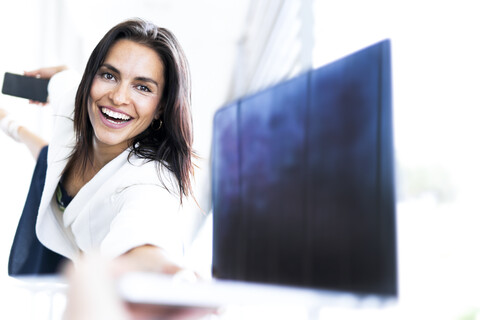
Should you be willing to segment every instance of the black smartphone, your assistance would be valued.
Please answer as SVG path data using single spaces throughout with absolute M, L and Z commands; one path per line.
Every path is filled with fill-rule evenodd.
M 30 100 L 34 100 L 40 102 L 46 102 L 48 95 L 48 87 L 49 79 L 44 79 L 33 77 L 5 72 L 2 90 L 3 94 L 11 95 L 17 97 L 25 98 Z

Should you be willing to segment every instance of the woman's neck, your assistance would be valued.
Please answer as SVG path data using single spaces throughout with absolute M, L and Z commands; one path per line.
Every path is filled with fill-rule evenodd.
M 93 165 L 94 169 L 98 172 L 102 168 L 108 163 L 119 155 L 127 149 L 127 145 L 115 145 L 113 146 L 104 144 L 95 139 L 94 138 L 93 145 Z
M 70 196 L 74 197 L 84 185 L 90 181 L 104 166 L 124 151 L 128 146 L 123 147 L 121 146 L 111 146 L 100 143 L 94 139 L 92 148 L 93 154 L 91 161 L 87 162 L 85 167 L 81 167 L 80 162 L 76 162 L 64 172 L 64 186 Z

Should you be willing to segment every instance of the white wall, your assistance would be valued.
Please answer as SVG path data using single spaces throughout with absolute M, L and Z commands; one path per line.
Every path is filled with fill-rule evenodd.
M 0 274 L 7 274 L 7 260 L 11 243 L 27 192 L 33 170 L 34 162 L 27 149 L 8 138 L 1 131 L 0 139 L 0 212 L 2 219 L 0 226 Z M 0 73 L 2 77 L 0 81 L 3 83 L 3 73 L 7 71 L 21 73 L 26 69 L 37 67 L 41 59 L 34 53 L 39 51 L 38 30 L 40 26 L 40 17 L 37 13 L 39 9 L 35 0 L 21 0 L 10 3 L 0 4 L 0 31 L 2 42 L 0 53 Z M 0 95 L 0 107 L 7 109 L 13 115 L 37 132 L 42 131 L 41 120 L 46 112 L 18 99 L 2 95 Z

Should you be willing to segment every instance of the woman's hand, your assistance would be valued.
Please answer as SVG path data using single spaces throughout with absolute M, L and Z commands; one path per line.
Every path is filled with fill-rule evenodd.
M 62 65 L 63 66 L 59 66 L 47 67 L 38 69 L 30 71 L 26 71 L 25 70 L 24 75 L 32 77 L 42 78 L 45 79 L 50 79 L 54 74 L 58 73 L 67 69 L 67 67 Z
M 9 116 L 8 112 L 1 108 L 0 109 L 0 128 L 3 132 L 16 141 L 20 141 L 19 134 L 18 135 L 19 124 L 10 116 Z
M 67 67 L 62 65 L 62 66 L 47 67 L 29 71 L 25 71 L 24 74 L 25 76 L 34 77 L 45 79 L 50 79 L 54 74 L 58 73 L 67 69 Z M 29 100 L 29 103 L 44 106 L 49 103 L 47 101 L 47 103 L 31 100 Z
M 170 259 L 168 257 L 163 249 L 150 245 L 143 245 L 138 247 L 134 248 L 115 259 L 114 263 L 112 263 L 112 274 L 118 276 L 128 272 L 136 271 L 151 272 L 174 275 L 183 269 Z
M 41 136 L 37 135 L 22 125 L 21 125 L 11 117 L 9 115 L 4 109 L 0 108 L 0 129 L 6 134 L 13 139 L 18 142 L 23 143 L 27 146 L 34 159 L 37 160 L 39 155 L 42 148 L 48 144 Z
M 116 281 L 123 275 L 129 272 L 141 271 L 171 274 L 182 269 L 160 255 L 161 251 L 156 251 L 152 246 L 144 246 L 133 250 L 119 258 L 109 261 L 98 255 L 82 256 L 73 267 L 72 263 L 68 264 L 65 272 L 69 285 L 67 296 L 67 303 L 64 318 L 66 320 L 82 320 L 87 319 L 91 320 L 102 319 L 136 320 L 155 319 L 178 320 L 196 320 L 211 314 L 217 314 L 217 310 L 197 307 L 181 307 L 165 305 L 133 303 L 123 301 L 116 290 Z M 155 262 L 159 262 L 164 266 L 152 268 L 152 262 L 144 263 L 148 256 Z
M 7 116 L 8 113 L 4 110 L 5 109 L 0 108 L 0 121 Z

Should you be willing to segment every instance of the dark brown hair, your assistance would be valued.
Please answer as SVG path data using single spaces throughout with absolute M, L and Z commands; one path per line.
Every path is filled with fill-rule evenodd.
M 76 136 L 76 144 L 64 172 L 71 170 L 85 169 L 93 159 L 91 154 L 93 141 L 93 129 L 88 116 L 88 104 L 91 86 L 95 75 L 103 63 L 110 48 L 120 39 L 126 39 L 146 46 L 152 49 L 159 55 L 164 66 L 164 76 L 165 84 L 157 111 L 162 110 L 160 119 L 154 119 L 152 125 L 133 139 L 130 143 L 131 151 L 129 158 L 133 154 L 150 161 L 157 161 L 158 166 L 165 165 L 176 177 L 178 182 L 180 201 L 183 195 L 187 196 L 192 192 L 191 177 L 193 173 L 192 155 L 193 133 L 190 105 L 191 101 L 190 90 L 190 77 L 188 63 L 183 51 L 174 35 L 168 30 L 139 19 L 131 19 L 123 22 L 115 26 L 102 38 L 93 51 L 88 61 L 76 95 L 74 117 L 74 125 Z M 159 130 L 154 129 L 160 126 L 159 120 L 163 122 Z M 160 179 L 160 167 L 157 167 Z

